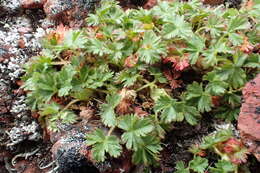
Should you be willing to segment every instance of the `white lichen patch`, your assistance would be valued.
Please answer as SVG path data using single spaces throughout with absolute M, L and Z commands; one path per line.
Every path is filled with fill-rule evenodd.
M 9 146 L 12 146 L 17 144 L 25 140 L 33 141 L 37 141 L 41 139 L 41 136 L 39 132 L 39 125 L 34 121 L 29 124 L 22 123 L 17 127 L 13 127 L 10 131 L 6 132 L 8 135 L 11 142 L 7 145 Z
M 0 4 L 8 10 L 15 10 L 19 8 L 20 8 L 21 4 L 21 0 L 1 0 L 0 3 Z

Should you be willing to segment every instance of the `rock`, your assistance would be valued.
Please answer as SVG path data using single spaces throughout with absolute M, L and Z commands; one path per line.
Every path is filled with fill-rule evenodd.
M 32 9 L 43 8 L 43 6 L 46 1 L 47 0 L 22 0 L 21 2 L 21 6 L 26 9 Z
M 242 139 L 244 142 L 249 148 L 249 149 L 257 158 L 260 162 L 260 74 L 258 74 L 256 78 L 253 80 L 247 83 L 243 90 L 243 97 L 244 101 L 242 105 L 238 119 L 238 128 L 241 134 Z
M 157 0 L 149 0 L 144 4 L 143 8 L 146 9 L 150 9 L 156 5 L 157 5 L 158 1 L 157 3 Z
M 47 1 L 44 5 L 44 10 L 47 16 L 52 19 L 60 19 L 62 22 L 67 23 L 71 21 L 72 20 L 82 20 L 86 17 L 89 10 L 93 9 L 94 7 L 100 0 L 47 0 Z
M 94 162 L 91 156 L 90 148 L 85 143 L 86 139 L 85 138 L 86 134 L 93 130 L 93 129 L 98 127 L 102 128 L 100 123 L 94 124 L 88 123 L 83 121 L 75 125 L 70 125 L 70 127 L 64 127 L 66 128 L 61 130 L 59 138 L 54 138 L 59 140 L 53 145 L 51 150 L 53 158 L 58 166 L 58 173 L 75 173 L 82 172 L 101 173 L 114 172 L 116 173 L 120 171 L 126 173 L 130 172 L 130 171 L 133 166 L 131 162 L 131 153 L 124 151 L 121 157 L 117 159 L 109 158 L 104 162 L 100 163 Z M 51 133 L 50 136 L 58 136 L 56 135 Z M 102 129 L 107 130 L 106 127 Z
M 83 155 L 79 152 L 84 146 L 85 137 L 85 133 L 81 133 L 83 132 L 77 130 L 73 130 L 64 136 L 54 144 L 51 150 L 53 154 L 53 159 L 55 159 L 58 166 L 58 172 L 61 173 L 71 173 L 90 172 L 97 173 L 99 172 L 97 168 Z

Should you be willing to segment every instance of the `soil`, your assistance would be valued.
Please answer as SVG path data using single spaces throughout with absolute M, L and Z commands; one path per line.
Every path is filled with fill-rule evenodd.
M 51 150 L 52 144 L 41 128 L 36 119 L 34 119 L 25 102 L 25 92 L 20 88 L 21 82 L 20 78 L 23 74 L 22 66 L 31 57 L 38 54 L 41 50 L 41 46 L 39 42 L 40 38 L 50 30 L 57 26 L 57 21 L 55 22 L 48 19 L 42 9 L 36 9 L 30 10 L 21 8 L 18 0 L 2 0 L 0 3 L 0 97 L 0 173 L 37 173 L 46 172 L 55 169 L 55 164 L 49 164 L 53 162 Z M 207 135 L 219 128 L 226 128 L 228 124 L 215 120 L 208 115 L 201 120 L 201 124 L 195 127 L 182 123 L 173 124 L 173 129 L 169 133 L 164 140 L 164 149 L 162 152 L 162 159 L 157 168 L 153 168 L 153 173 L 173 172 L 176 161 L 188 161 L 192 159 L 192 154 L 188 152 L 188 148 L 193 144 L 199 143 L 203 136 Z M 260 166 L 254 157 L 250 157 L 249 160 L 251 172 L 256 173 L 260 170 Z M 145 4 L 146 3 L 133 0 L 131 1 L 121 1 L 121 5 L 127 8 Z M 73 148 L 66 153 L 73 158 L 75 153 Z M 139 173 L 142 168 L 137 167 L 132 172 Z M 238 1 L 232 0 L 233 6 L 237 6 Z M 76 172 L 83 172 L 87 167 L 83 167 Z M 77 164 L 81 164 L 84 160 L 78 160 Z M 65 169 L 61 171 L 63 173 L 70 172 Z M 98 172 L 94 167 L 92 172 Z M 65 162 L 61 158 L 60 162 Z M 215 158 L 211 158 L 213 162 Z

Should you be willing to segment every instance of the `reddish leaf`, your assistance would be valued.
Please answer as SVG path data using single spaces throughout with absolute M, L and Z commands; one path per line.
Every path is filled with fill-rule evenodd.
M 186 54 L 182 57 L 178 56 L 172 56 L 168 57 L 163 60 L 163 63 L 172 63 L 172 68 L 177 71 L 182 71 L 186 69 L 186 68 L 190 66 L 188 56 L 188 54 Z
M 133 67 L 137 64 L 138 60 L 138 56 L 134 55 L 131 55 L 125 59 L 124 66 L 129 68 Z
M 236 139 L 235 138 L 231 138 L 227 140 L 228 141 L 223 142 L 223 149 L 225 153 L 232 153 L 240 150 L 241 147 L 243 147 L 242 143 Z
M 220 97 L 218 96 L 211 96 L 212 102 L 215 107 L 218 107 L 220 104 Z
M 119 92 L 120 97 L 121 95 L 121 100 L 117 107 L 116 108 L 117 113 L 123 115 L 132 113 L 132 105 L 135 99 L 136 95 L 135 91 L 133 90 L 131 90 L 124 88 Z
M 55 31 L 49 32 L 51 33 L 47 35 L 47 39 L 52 40 L 50 39 L 54 39 L 56 40 L 58 44 L 62 43 L 62 42 L 64 39 L 66 34 L 69 30 L 70 29 L 62 24 L 61 24 L 59 25 L 58 25 Z
M 134 110 L 135 114 L 136 114 L 141 117 L 144 117 L 149 115 L 147 112 L 142 109 L 142 107 L 138 106 L 133 108 L 135 109 Z
M 171 88 L 173 89 L 180 88 L 182 83 L 182 80 L 177 80 L 180 76 L 180 72 L 173 72 L 169 70 L 165 70 L 163 73 L 165 77 L 169 80 Z
M 249 54 L 253 51 L 254 47 L 250 42 L 249 42 L 247 37 L 245 37 L 244 40 L 243 44 L 240 46 L 240 50 L 245 53 Z

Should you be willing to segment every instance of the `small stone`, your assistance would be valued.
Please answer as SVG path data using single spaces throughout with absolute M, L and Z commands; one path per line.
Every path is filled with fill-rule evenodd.
M 22 34 L 23 34 L 27 33 L 32 32 L 32 28 L 28 27 L 20 27 L 19 29 L 18 27 L 18 32 Z
M 21 40 L 18 40 L 18 44 L 19 48 L 23 49 L 24 47 L 25 49 L 25 41 L 23 39 L 19 39 Z
M 22 0 L 21 4 L 22 2 L 22 7 L 26 9 L 32 9 L 43 8 L 43 6 L 46 1 L 47 0 Z

